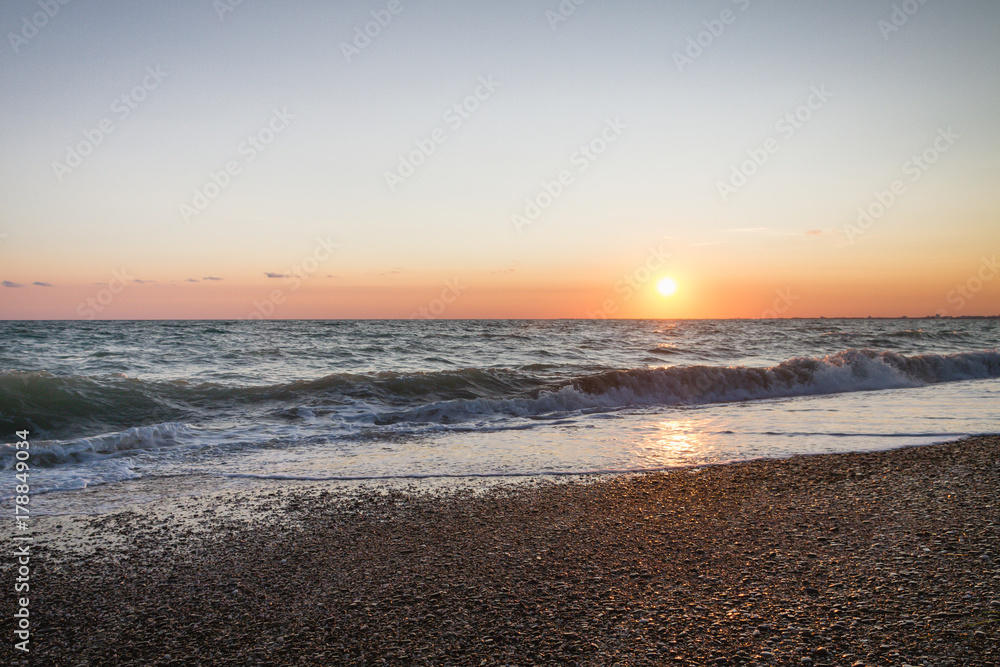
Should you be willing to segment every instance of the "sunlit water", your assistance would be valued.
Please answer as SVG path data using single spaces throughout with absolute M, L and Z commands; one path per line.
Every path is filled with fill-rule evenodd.
M 0 425 L 3 442 L 12 443 L 16 429 L 32 431 L 32 492 L 63 508 L 74 504 L 74 490 L 126 480 L 164 476 L 209 475 L 228 482 L 260 478 L 325 480 L 499 477 L 646 470 L 794 454 L 882 449 L 1000 431 L 1000 344 L 997 320 L 798 320 L 790 321 L 538 321 L 180 322 L 0 322 Z M 2 452 L 6 469 L 15 462 L 10 444 Z

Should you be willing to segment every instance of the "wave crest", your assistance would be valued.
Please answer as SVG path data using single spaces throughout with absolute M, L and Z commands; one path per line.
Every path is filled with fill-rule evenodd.
M 640 405 L 691 405 L 921 386 L 928 383 L 1000 377 L 1000 353 L 994 351 L 912 356 L 863 349 L 846 351 L 820 358 L 795 358 L 767 368 L 698 365 L 609 371 L 577 378 L 553 391 L 542 390 L 531 398 L 452 400 L 426 404 L 406 411 L 382 413 L 375 418 L 378 424 L 449 422 L 492 415 L 530 417 L 549 413 L 591 409 L 612 409 Z
M 232 386 L 204 383 L 150 381 L 117 377 L 56 376 L 46 373 L 0 372 L 0 428 L 5 436 L 27 427 L 40 438 L 77 437 L 82 433 L 104 433 L 167 423 L 194 423 L 223 418 L 250 420 L 317 411 L 356 423 L 363 422 L 373 425 L 462 421 L 473 418 L 534 417 L 575 410 L 620 408 L 635 405 L 671 405 L 700 404 L 918 386 L 929 383 L 1000 377 L 1000 353 L 994 350 L 948 354 L 907 355 L 854 348 L 825 357 L 794 358 L 768 368 L 703 365 L 614 370 L 559 380 L 551 374 L 520 369 L 469 369 L 420 373 L 331 374 L 326 377 L 265 386 Z

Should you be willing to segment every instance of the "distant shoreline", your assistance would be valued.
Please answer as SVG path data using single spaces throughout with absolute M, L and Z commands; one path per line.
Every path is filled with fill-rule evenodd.
M 936 321 L 959 320 L 1000 320 L 1000 315 L 988 315 L 936 316 L 929 315 L 917 316 L 838 316 L 751 318 L 566 318 L 443 318 L 427 318 L 422 321 L 465 321 L 474 322 L 549 321 L 553 322 L 564 321 L 673 321 L 682 322 L 717 321 L 757 321 L 848 320 L 929 320 Z M 166 318 L 120 319 L 101 318 L 91 319 L 17 319 L 0 317 L 0 322 L 57 322 L 62 323 L 85 322 L 246 322 L 254 321 L 267 322 L 386 322 L 394 321 L 411 322 L 414 318 L 273 318 L 258 320 L 242 318 L 192 318 L 188 319 Z

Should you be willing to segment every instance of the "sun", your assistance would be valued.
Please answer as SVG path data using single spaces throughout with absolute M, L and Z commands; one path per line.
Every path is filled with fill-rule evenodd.
M 676 291 L 678 286 L 675 280 L 669 276 L 665 276 L 657 281 L 657 291 L 664 296 L 672 296 Z

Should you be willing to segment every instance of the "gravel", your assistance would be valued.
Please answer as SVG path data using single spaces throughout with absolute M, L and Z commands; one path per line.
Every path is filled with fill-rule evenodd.
M 252 493 L 182 499 L 168 507 L 138 508 L 72 521 L 67 531 L 37 545 L 32 565 L 30 661 L 15 653 L 10 639 L 1 643 L 0 663 L 15 665 L 515 665 L 538 664 L 623 665 L 1000 665 L 1000 512 L 998 508 L 1000 436 L 985 436 L 947 444 L 878 452 L 795 457 L 649 474 L 447 491 L 379 486 L 345 491 L 323 485 L 261 488 Z M 4 611 L 9 639 L 13 603 L 8 595 Z M 11 581 L 13 558 L 3 560 L 5 580 Z

